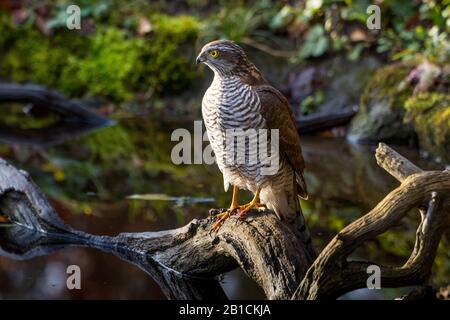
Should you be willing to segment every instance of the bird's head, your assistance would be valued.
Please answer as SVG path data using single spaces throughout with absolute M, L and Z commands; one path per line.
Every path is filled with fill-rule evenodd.
M 210 42 L 203 47 L 199 55 L 197 56 L 196 63 L 204 63 L 215 72 L 222 75 L 237 73 L 244 67 L 247 67 L 250 63 L 243 49 L 234 42 L 227 40 L 219 40 Z

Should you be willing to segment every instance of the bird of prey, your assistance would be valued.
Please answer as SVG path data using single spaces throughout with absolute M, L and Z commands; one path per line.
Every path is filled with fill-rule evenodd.
M 298 196 L 306 199 L 308 195 L 303 173 L 305 166 L 294 115 L 286 98 L 266 81 L 256 66 L 250 61 L 242 48 L 232 41 L 224 40 L 218 40 L 206 44 L 202 49 L 196 60 L 197 64 L 204 63 L 214 72 L 214 79 L 204 95 L 202 103 L 202 113 L 208 136 L 219 168 L 223 174 L 225 191 L 232 185 L 234 189 L 230 209 L 220 214 L 216 223 L 212 226 L 211 231 L 216 232 L 227 218 L 236 213 L 239 221 L 252 209 L 264 206 L 274 211 L 280 219 L 287 219 L 292 220 L 302 215 Z M 227 132 L 238 129 L 245 130 L 254 129 L 258 135 L 259 129 L 278 129 L 278 145 L 279 155 L 278 170 L 272 174 L 262 174 L 263 163 L 235 163 L 226 160 L 230 153 L 243 146 L 231 148 L 226 148 Z M 245 189 L 251 191 L 254 195 L 252 201 L 245 205 L 238 205 L 238 189 Z M 245 143 L 245 156 L 251 154 L 256 147 L 249 142 Z M 254 141 L 251 137 L 247 136 L 249 141 Z M 303 230 L 308 228 L 302 226 Z

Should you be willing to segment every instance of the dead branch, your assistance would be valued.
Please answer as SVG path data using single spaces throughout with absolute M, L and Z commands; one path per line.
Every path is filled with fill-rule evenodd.
M 30 103 L 38 107 L 46 108 L 65 116 L 68 120 L 83 123 L 95 125 L 104 125 L 110 123 L 111 121 L 91 111 L 89 107 L 81 101 L 69 99 L 65 97 L 56 91 L 46 87 L 30 84 L 20 85 L 22 84 L 4 83 L 0 83 L 0 102 L 17 102 Z
M 374 209 L 345 228 L 334 237 L 321 253 L 309 270 L 293 296 L 293 299 L 320 299 L 335 298 L 344 293 L 355 289 L 365 287 L 368 276 L 367 267 L 376 263 L 368 262 L 348 261 L 349 255 L 364 242 L 386 231 L 401 220 L 406 215 L 410 209 L 428 206 L 428 210 L 422 222 L 417 231 L 415 247 L 409 259 L 403 266 L 397 267 L 379 266 L 381 270 L 381 286 L 386 287 L 399 287 L 411 285 L 422 284 L 428 280 L 439 242 L 444 231 L 449 226 L 450 190 L 450 171 L 436 172 L 424 172 L 409 161 L 384 144 L 379 144 L 376 155 L 378 164 L 401 182 L 400 186 L 385 197 Z M 432 195 L 438 193 L 439 203 Z M 423 222 L 427 220 L 427 228 L 422 228 Z
M 311 133 L 321 131 L 348 124 L 353 117 L 357 114 L 358 109 L 356 106 L 351 108 L 347 108 L 344 110 L 331 113 L 324 114 L 320 113 L 297 117 L 296 121 L 298 130 L 301 134 Z
M 0 109 L 5 106 L 10 102 L 18 102 L 23 103 L 38 109 L 50 110 L 60 116 L 61 120 L 47 127 L 41 128 L 24 129 L 0 124 L 0 139 L 9 143 L 15 143 L 27 145 L 42 146 L 50 146 L 59 143 L 97 128 L 105 126 L 112 125 L 114 122 L 92 111 L 86 103 L 65 97 L 56 91 L 45 87 L 31 84 L 24 84 L 0 83 Z
M 52 244 L 75 244 L 93 247 L 110 252 L 138 265 L 152 275 L 156 280 L 160 279 L 160 285 L 169 297 L 186 298 L 177 288 L 178 282 L 170 278 L 172 283 L 166 283 L 168 276 L 174 276 L 197 279 L 210 279 L 234 268 L 238 265 L 263 288 L 269 299 L 287 299 L 292 295 L 304 274 L 313 261 L 303 243 L 296 235 L 300 221 L 295 222 L 293 226 L 285 224 L 269 212 L 253 215 L 243 222 L 237 224 L 231 219 L 224 224 L 217 236 L 209 236 L 211 218 L 194 220 L 184 227 L 167 231 L 123 234 L 113 237 L 91 235 L 74 229 L 63 223 L 51 206 L 26 173 L 18 170 L 11 165 L 0 159 L 0 212 L 6 214 L 12 222 L 39 233 Z M 40 247 L 48 245 L 40 239 Z

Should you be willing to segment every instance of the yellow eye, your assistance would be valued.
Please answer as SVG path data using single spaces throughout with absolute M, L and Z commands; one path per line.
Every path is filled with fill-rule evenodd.
M 219 52 L 216 50 L 211 50 L 209 53 L 209 55 L 213 58 L 217 58 L 219 56 Z

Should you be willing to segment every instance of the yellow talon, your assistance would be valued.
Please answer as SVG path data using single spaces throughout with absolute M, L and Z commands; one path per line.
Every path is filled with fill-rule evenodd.
M 212 232 L 217 232 L 226 220 L 240 208 L 238 204 L 237 198 L 238 190 L 237 186 L 233 186 L 233 190 L 232 203 L 229 209 L 226 211 L 217 215 L 216 218 L 218 218 L 218 220 L 211 228 L 209 234 L 214 233 Z
M 259 207 L 263 204 L 261 204 L 259 199 L 260 189 L 258 188 L 257 192 L 256 192 L 254 197 L 251 201 L 251 202 L 246 205 L 240 207 L 244 207 L 243 208 L 238 214 L 238 220 L 243 220 L 246 214 L 255 207 L 259 209 Z
M 229 210 L 228 210 L 224 212 L 218 215 L 217 214 L 218 219 L 211 228 L 209 233 L 217 232 L 223 224 L 230 216 L 231 215 Z
M 247 204 L 243 205 L 238 205 L 237 197 L 238 189 L 235 185 L 233 191 L 232 203 L 230 207 L 227 211 L 221 213 L 215 216 L 217 220 L 211 228 L 209 234 L 216 232 L 216 234 L 226 220 L 232 215 L 238 211 L 238 220 L 243 220 L 245 215 L 254 208 L 258 208 L 258 211 L 262 211 L 267 207 L 261 203 L 259 197 L 260 189 L 258 189 L 252 201 Z

